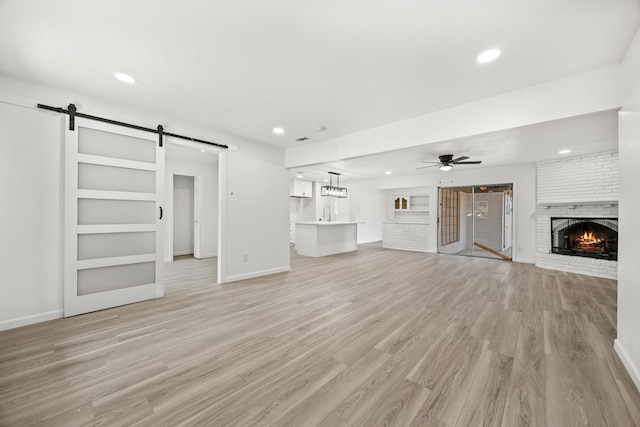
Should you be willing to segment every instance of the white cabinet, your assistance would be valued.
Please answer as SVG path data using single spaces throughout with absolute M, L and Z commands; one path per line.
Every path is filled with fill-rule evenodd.
M 422 211 L 429 212 L 429 195 L 396 195 L 393 199 L 393 209 L 396 211 Z
M 291 180 L 290 185 L 290 196 L 293 197 L 305 198 L 309 198 L 313 197 L 313 183 L 309 181 L 297 180 Z
M 408 197 L 406 196 L 399 196 L 394 199 L 393 205 L 394 203 L 394 210 L 406 210 L 409 208 L 408 201 Z
M 429 195 L 425 194 L 396 194 L 392 196 L 392 206 L 391 218 L 395 221 L 420 222 L 429 222 Z

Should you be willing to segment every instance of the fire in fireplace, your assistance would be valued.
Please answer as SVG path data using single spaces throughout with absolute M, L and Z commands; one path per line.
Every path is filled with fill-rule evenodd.
M 567 218 L 551 217 L 551 237 L 552 245 L 551 252 L 557 254 L 577 256 L 610 260 L 617 260 L 618 232 L 618 218 Z

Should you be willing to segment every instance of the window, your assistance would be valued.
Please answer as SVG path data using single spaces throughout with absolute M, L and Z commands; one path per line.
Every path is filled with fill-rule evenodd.
M 441 188 L 440 191 L 440 231 L 441 245 L 444 245 L 456 242 L 460 240 L 460 227 L 459 192 L 456 190 Z

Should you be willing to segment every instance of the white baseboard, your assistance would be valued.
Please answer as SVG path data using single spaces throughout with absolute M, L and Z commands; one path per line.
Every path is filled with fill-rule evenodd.
M 217 253 L 207 253 L 205 254 L 201 254 L 201 258 L 199 259 L 210 258 L 217 257 Z
M 222 283 L 227 283 L 247 279 L 263 276 L 290 271 L 291 267 L 288 266 L 266 270 L 259 271 L 243 274 L 231 276 L 227 276 L 227 277 L 223 279 Z
M 516 258 L 518 259 L 513 259 L 514 262 L 524 263 L 531 264 L 535 264 L 535 260 L 534 259 L 526 258 Z
M 174 258 L 176 256 L 189 255 L 193 255 L 194 252 L 191 250 L 188 250 L 184 251 L 177 251 L 173 253 Z
M 383 245 L 380 247 L 387 249 L 400 250 L 404 251 L 417 252 L 428 253 L 430 252 L 429 249 L 412 249 L 404 247 L 400 247 L 388 246 Z
M 7 320 L 0 322 L 0 331 L 12 329 L 28 325 L 56 319 L 63 317 L 63 310 L 55 310 L 49 312 Z
M 640 390 L 640 370 L 630 358 L 622 345 L 617 338 L 614 342 L 614 348 L 630 375 L 638 390 Z

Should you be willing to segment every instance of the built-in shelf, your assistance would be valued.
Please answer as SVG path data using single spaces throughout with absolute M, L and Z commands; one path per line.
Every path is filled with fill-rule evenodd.
M 424 212 L 429 212 L 429 195 L 399 195 L 394 197 L 392 202 L 394 211 L 401 211 Z

